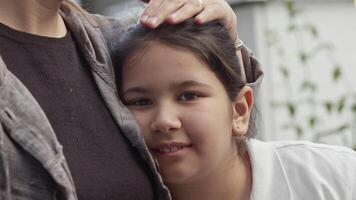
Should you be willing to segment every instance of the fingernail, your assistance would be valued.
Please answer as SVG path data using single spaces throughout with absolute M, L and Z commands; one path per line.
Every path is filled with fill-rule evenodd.
M 143 15 L 141 18 L 142 23 L 143 22 L 147 22 L 148 18 L 148 15 Z
M 172 14 L 168 17 L 173 20 L 177 17 L 177 14 L 175 12 L 174 14 Z
M 153 25 L 155 26 L 157 22 L 157 18 L 155 17 L 150 17 L 149 22 Z

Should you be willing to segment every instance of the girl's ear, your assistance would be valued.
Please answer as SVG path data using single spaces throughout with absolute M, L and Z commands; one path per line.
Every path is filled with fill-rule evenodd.
M 233 109 L 233 123 L 232 132 L 233 136 L 240 137 L 244 137 L 248 130 L 250 115 L 253 107 L 254 101 L 253 91 L 251 87 L 249 86 L 244 86 L 239 92 L 238 94 L 232 103 Z

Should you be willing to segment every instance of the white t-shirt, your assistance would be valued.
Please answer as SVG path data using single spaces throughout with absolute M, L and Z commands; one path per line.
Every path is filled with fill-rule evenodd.
M 345 147 L 320 144 L 302 141 L 264 142 L 252 139 L 248 143 L 249 153 L 252 165 L 252 174 L 253 178 L 251 199 L 256 200 L 356 200 L 356 152 Z

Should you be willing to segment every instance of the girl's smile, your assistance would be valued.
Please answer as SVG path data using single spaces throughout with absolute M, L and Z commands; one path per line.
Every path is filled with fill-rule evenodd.
M 188 149 L 192 147 L 192 144 L 181 142 L 172 142 L 168 143 L 161 143 L 153 145 L 152 145 L 149 147 L 151 151 L 155 157 L 160 157 L 160 159 L 166 159 L 179 158 L 179 156 L 183 156 L 190 150 Z

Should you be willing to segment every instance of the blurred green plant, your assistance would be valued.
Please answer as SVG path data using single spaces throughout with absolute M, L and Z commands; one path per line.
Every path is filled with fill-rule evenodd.
M 288 15 L 288 23 L 284 32 L 271 29 L 266 31 L 267 41 L 267 46 L 281 58 L 279 62 L 279 74 L 285 82 L 282 86 L 287 91 L 294 95 L 289 95 L 286 99 L 272 102 L 273 109 L 286 109 L 289 116 L 287 122 L 281 125 L 283 129 L 288 129 L 293 131 L 298 138 L 303 138 L 307 132 L 313 134 L 312 139 L 316 142 L 320 142 L 324 138 L 334 135 L 338 135 L 344 139 L 345 144 L 350 143 L 349 138 L 345 137 L 345 132 L 349 132 L 353 138 L 353 147 L 356 151 L 356 93 L 350 85 L 344 75 L 343 67 L 332 59 L 326 56 L 325 59 L 330 61 L 330 67 L 325 67 L 325 70 L 330 70 L 330 80 L 335 84 L 342 82 L 342 86 L 346 93 L 329 99 L 325 99 L 321 100 L 317 98 L 321 87 L 323 87 L 319 81 L 318 77 L 313 77 L 311 73 L 311 62 L 318 54 L 327 53 L 322 55 L 332 55 L 334 50 L 334 45 L 330 42 L 326 42 L 321 39 L 317 27 L 303 18 L 303 8 L 296 5 L 295 1 L 287 0 L 284 2 Z M 293 76 L 292 72 L 292 68 L 286 60 L 286 52 L 291 51 L 283 46 L 279 38 L 281 34 L 288 34 L 294 36 L 297 48 L 295 53 L 298 58 L 298 67 L 302 68 L 304 76 L 298 81 L 300 84 L 296 92 L 291 80 Z M 317 110 L 323 110 L 323 118 L 338 118 L 338 124 L 331 127 L 326 127 Z M 311 49 L 306 49 L 300 44 L 304 43 L 302 35 L 308 35 L 313 39 L 315 46 Z M 307 107 L 308 113 L 303 112 L 299 112 Z

